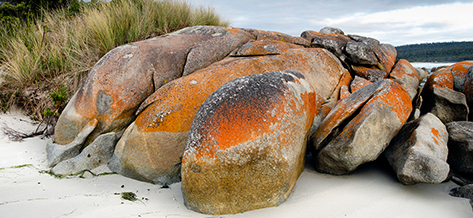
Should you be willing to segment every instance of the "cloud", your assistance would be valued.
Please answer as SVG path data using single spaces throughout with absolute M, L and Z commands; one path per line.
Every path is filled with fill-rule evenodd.
M 323 0 L 295 0 L 289 1 L 271 0 L 261 0 L 257 1 L 251 0 L 230 1 L 214 0 L 186 0 L 195 5 L 206 5 L 214 7 L 219 14 L 230 21 L 234 27 L 252 28 L 277 31 L 297 36 L 305 30 L 319 30 L 327 25 L 341 28 L 345 33 L 362 35 L 377 38 L 382 42 L 397 45 L 413 43 L 445 41 L 473 41 L 473 14 L 473 3 L 469 1 L 457 1 L 453 3 L 447 0 L 420 1 L 416 0 L 361 0 L 357 1 L 341 0 L 333 0 L 329 1 Z

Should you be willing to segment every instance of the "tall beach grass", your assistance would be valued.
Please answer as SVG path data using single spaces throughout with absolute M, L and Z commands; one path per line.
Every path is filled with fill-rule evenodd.
M 70 95 L 77 90 L 80 83 L 100 57 L 112 49 L 120 45 L 168 33 L 185 27 L 197 25 L 205 25 L 228 26 L 228 22 L 222 20 L 211 7 L 197 7 L 183 1 L 156 0 L 114 0 L 110 2 L 83 3 L 78 13 L 72 14 L 66 9 L 50 12 L 44 12 L 39 20 L 24 23 L 18 22 L 10 26 L 0 26 L 0 70 L 1 74 L 0 101 L 0 109 L 5 110 L 16 104 L 40 119 L 42 111 L 48 106 L 48 94 L 58 90 L 62 87 L 66 87 Z

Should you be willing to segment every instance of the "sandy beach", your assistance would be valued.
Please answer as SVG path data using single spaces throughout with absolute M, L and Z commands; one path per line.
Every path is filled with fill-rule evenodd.
M 43 172 L 48 170 L 45 147 L 50 139 L 38 137 L 26 139 L 21 142 L 10 141 L 1 131 L 0 135 L 0 217 L 33 217 L 37 218 L 56 217 L 214 217 L 188 210 L 183 204 L 180 183 L 174 184 L 167 188 L 130 179 L 117 174 L 95 176 L 88 172 L 81 177 L 77 176 L 60 179 Z M 309 160 L 290 198 L 283 204 L 277 207 L 262 209 L 238 214 L 215 217 L 362 217 L 430 217 L 454 217 L 459 218 L 473 217 L 472 209 L 467 199 L 451 197 L 448 192 L 457 185 L 451 181 L 437 185 L 427 184 L 420 184 L 412 186 L 404 186 L 397 181 L 394 173 L 381 164 L 370 164 L 348 176 L 336 176 L 318 173 L 312 167 Z M 0 114 L 0 129 L 5 125 L 16 130 L 33 131 L 35 126 L 27 117 L 17 114 Z M 121 199 L 121 192 L 134 192 L 139 200 L 131 201 Z M 110 171 L 105 165 L 92 171 L 95 175 Z

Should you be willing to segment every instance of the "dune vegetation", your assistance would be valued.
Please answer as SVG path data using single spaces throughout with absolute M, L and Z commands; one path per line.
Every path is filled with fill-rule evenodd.
M 192 5 L 183 1 L 127 0 L 113 0 L 109 2 L 97 1 L 81 2 L 73 7 L 64 7 L 53 10 L 42 10 L 39 16 L 33 19 L 23 20 L 19 19 L 1 23 L 0 30 L 0 70 L 1 74 L 0 101 L 0 110 L 5 111 L 13 107 L 18 107 L 37 119 L 42 119 L 46 112 L 51 108 L 64 106 L 65 102 L 79 87 L 82 81 L 93 66 L 102 56 L 115 47 L 131 42 L 142 40 L 171 32 L 185 27 L 197 25 L 209 25 L 228 26 L 228 22 L 220 18 L 212 8 Z M 50 98 L 62 94 L 63 102 L 53 102 Z

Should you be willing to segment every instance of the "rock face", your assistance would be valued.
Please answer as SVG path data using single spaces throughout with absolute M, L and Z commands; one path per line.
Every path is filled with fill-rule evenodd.
M 464 92 L 464 84 L 466 75 L 470 67 L 473 66 L 473 61 L 463 61 L 454 64 L 448 67 L 450 70 L 454 79 L 454 87 L 453 87 L 455 91 Z
M 463 91 L 465 95 L 468 107 L 471 108 L 473 108 L 473 68 L 471 67 L 470 67 L 465 76 L 464 86 Z M 473 121 L 473 113 L 471 113 L 469 115 L 469 119 L 467 120 Z
M 470 175 L 473 175 L 473 122 L 463 121 L 459 121 L 457 122 L 453 122 L 446 124 L 449 135 L 448 142 L 449 153 L 448 156 L 448 163 L 451 165 L 452 169 L 459 173 Z
M 339 101 L 323 121 L 318 129 L 311 137 L 313 143 L 310 148 L 316 162 L 315 166 L 318 171 L 339 175 L 349 173 L 355 170 L 361 164 L 375 160 L 384 150 L 391 140 L 397 133 L 409 116 L 412 110 L 412 106 L 410 98 L 403 88 L 397 83 L 390 80 L 382 80 L 367 86 L 359 90 L 354 92 L 346 98 Z
M 141 103 L 158 88 L 164 84 L 179 77 L 183 72 L 188 73 L 204 67 L 215 61 L 222 59 L 232 51 L 251 39 L 252 35 L 242 30 L 220 27 L 199 26 L 187 28 L 165 36 L 132 43 L 115 48 L 104 56 L 93 68 L 81 87 L 71 100 L 61 115 L 55 128 L 54 143 L 64 145 L 72 142 L 86 125 L 93 120 L 99 121 L 94 130 L 87 138 L 82 146 L 81 150 L 92 142 L 98 135 L 110 132 L 118 132 L 126 128 L 135 118 L 135 111 Z M 213 51 L 207 55 L 199 55 L 203 49 Z
M 393 79 L 394 81 L 399 83 L 406 91 L 409 95 L 412 101 L 416 97 L 418 88 L 419 88 L 420 83 L 419 76 L 416 70 L 408 61 L 404 59 L 400 59 L 396 64 L 393 69 L 389 75 L 389 78 Z
M 432 92 L 429 98 L 422 104 L 421 111 L 423 113 L 432 113 L 438 117 L 444 124 L 454 121 L 464 121 L 468 120 L 469 108 L 467 104 L 465 95 L 463 93 L 455 91 L 454 90 L 440 87 L 433 87 Z
M 159 184 L 169 184 L 180 181 L 180 163 L 186 145 L 188 133 L 195 115 L 200 106 L 212 92 L 228 81 L 244 76 L 253 74 L 290 69 L 301 72 L 314 89 L 321 103 L 333 101 L 333 105 L 338 98 L 339 90 L 338 86 L 344 74 L 348 74 L 335 57 L 323 49 L 312 48 L 308 49 L 293 44 L 271 40 L 262 40 L 249 42 L 233 52 L 231 56 L 204 69 L 198 71 L 188 76 L 177 79 L 167 84 L 158 90 L 146 100 L 140 108 L 141 114 L 137 117 L 135 122 L 130 125 L 117 145 L 113 158 L 109 165 L 110 169 L 132 178 Z M 322 115 L 318 115 L 320 121 Z
M 448 176 L 450 168 L 446 161 L 447 161 L 448 150 L 447 146 L 448 134 L 446 127 L 435 115 L 429 113 L 419 118 L 404 125 L 397 136 L 393 139 L 389 146 L 384 153 L 392 167 L 395 171 L 400 182 L 405 185 L 412 185 L 418 183 L 432 183 L 437 184 L 443 182 Z
M 239 78 L 227 83 L 214 92 L 201 106 L 193 122 L 182 163 L 182 189 L 185 205 L 190 209 L 209 214 L 224 214 L 235 213 L 267 207 L 276 206 L 284 202 L 292 192 L 296 181 L 303 169 L 306 151 L 307 136 L 315 113 L 315 94 L 301 73 L 291 71 L 257 74 Z

